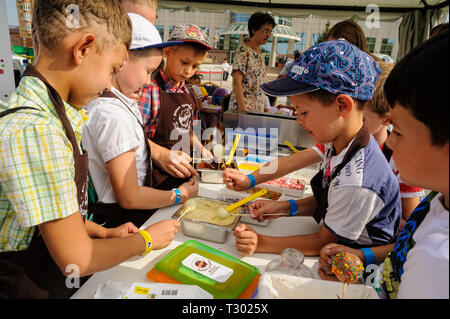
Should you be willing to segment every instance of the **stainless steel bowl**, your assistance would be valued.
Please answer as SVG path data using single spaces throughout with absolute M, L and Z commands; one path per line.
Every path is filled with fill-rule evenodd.
M 222 226 L 200 221 L 189 219 L 191 218 L 183 217 L 180 222 L 183 232 L 186 236 L 188 236 L 211 241 L 215 242 L 222 243 L 226 242 L 228 234 L 233 231 L 236 226 L 239 222 L 240 218 L 238 215 L 230 225 Z M 183 214 L 184 210 L 184 205 L 178 209 L 172 217 L 173 219 L 177 219 Z M 203 197 L 198 197 L 198 198 L 207 200 L 212 201 L 223 203 L 227 206 L 229 205 L 222 201 L 217 200 Z

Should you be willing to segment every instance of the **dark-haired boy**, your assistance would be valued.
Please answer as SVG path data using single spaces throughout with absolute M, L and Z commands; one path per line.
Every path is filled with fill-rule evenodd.
M 374 59 L 345 40 L 340 40 L 322 43 L 306 51 L 293 67 L 288 76 L 260 86 L 266 94 L 277 96 L 289 96 L 297 110 L 297 123 L 303 126 L 317 143 L 326 144 L 325 157 L 319 172 L 311 181 L 314 196 L 296 201 L 277 202 L 273 201 L 256 201 L 250 207 L 256 216 L 270 212 L 284 213 L 288 216 L 313 216 L 318 223 L 324 221 L 318 233 L 284 237 L 275 237 L 259 235 L 247 225 L 239 225 L 233 233 L 236 237 L 236 247 L 241 253 L 248 255 L 257 252 L 278 253 L 289 247 L 300 249 L 305 255 L 318 255 L 321 248 L 326 244 L 340 242 L 354 247 L 367 246 L 376 246 L 388 243 L 393 239 L 400 225 L 401 213 L 399 186 L 375 139 L 371 136 L 363 121 L 363 108 L 366 101 L 372 98 L 376 82 L 381 72 Z
M 167 149 L 171 149 L 175 146 L 178 152 L 180 143 L 184 145 L 183 137 L 190 136 L 189 143 L 189 148 L 184 147 L 183 151 L 192 156 L 191 148 L 201 150 L 202 157 L 211 158 L 212 154 L 207 150 L 203 146 L 193 133 L 193 121 L 198 119 L 199 115 L 198 101 L 194 92 L 187 87 L 185 81 L 192 77 L 203 62 L 211 48 L 208 42 L 206 33 L 197 26 L 190 24 L 178 24 L 170 34 L 169 41 L 183 42 L 178 46 L 163 49 L 166 60 L 164 70 L 160 71 L 142 91 L 138 102 L 147 136 L 152 142 Z M 183 182 L 183 179 L 174 179 L 159 167 L 155 167 L 154 174 L 157 188 L 167 188 L 176 187 Z
M 384 89 L 388 102 L 392 106 L 391 118 L 394 129 L 385 143 L 393 150 L 393 157 L 404 181 L 409 184 L 433 190 L 411 214 L 394 244 L 371 248 L 365 248 L 366 252 L 339 245 L 331 244 L 322 248 L 319 273 L 323 279 L 329 279 L 331 256 L 342 251 L 350 251 L 360 256 L 366 265 L 383 263 L 379 269 L 382 285 L 381 296 L 389 298 L 420 299 L 438 298 L 449 299 L 449 178 L 449 95 L 448 91 L 449 81 L 448 72 L 436 72 L 436 69 L 449 70 L 449 31 L 444 31 L 415 48 L 395 66 L 385 83 Z

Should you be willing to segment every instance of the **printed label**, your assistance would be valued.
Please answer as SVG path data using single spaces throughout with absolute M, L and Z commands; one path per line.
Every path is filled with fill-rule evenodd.
M 233 273 L 233 270 L 230 268 L 220 264 L 207 258 L 195 253 L 194 253 L 186 257 L 181 263 L 186 267 L 195 271 L 196 272 L 216 281 L 222 283 L 227 281 Z

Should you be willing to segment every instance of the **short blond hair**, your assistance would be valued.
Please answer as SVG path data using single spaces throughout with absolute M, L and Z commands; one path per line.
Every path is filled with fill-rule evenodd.
M 391 109 L 384 92 L 384 85 L 390 73 L 394 67 L 394 64 L 386 63 L 387 62 L 378 61 L 377 63 L 380 68 L 382 72 L 377 81 L 374 93 L 373 98 L 367 102 L 367 109 L 377 114 L 381 117 L 383 117 L 389 114 Z
M 132 25 L 130 19 L 120 4 L 119 0 L 35 0 L 33 16 L 33 40 L 37 42 L 34 47 L 45 47 L 50 50 L 56 49 L 65 37 L 72 32 L 87 31 L 94 33 L 99 41 L 97 45 L 101 51 L 108 44 L 106 43 L 117 41 L 126 45 L 128 50 L 131 44 Z M 102 28 L 106 32 L 99 32 Z

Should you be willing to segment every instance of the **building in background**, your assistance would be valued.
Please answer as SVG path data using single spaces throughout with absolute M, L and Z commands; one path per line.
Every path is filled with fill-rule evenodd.
M 17 12 L 19 24 L 19 31 L 21 42 L 22 40 L 21 46 L 30 48 L 33 47 L 32 38 L 32 16 L 34 0 L 16 0 Z
M 247 22 L 250 16 L 249 14 L 236 14 L 227 9 L 224 13 L 215 13 L 196 11 L 189 7 L 183 9 L 158 9 L 157 27 L 163 39 L 167 40 L 170 32 L 177 23 L 195 23 L 209 34 L 211 45 L 223 55 L 223 51 L 227 53 L 232 62 L 233 53 L 248 33 Z M 271 66 L 278 66 L 278 61 L 284 61 L 287 55 L 292 55 L 297 51 L 303 52 L 316 43 L 326 27 L 327 22 L 331 23 L 330 28 L 341 20 L 318 19 L 311 15 L 306 18 L 295 18 L 275 17 L 278 26 L 274 30 L 274 36 L 270 38 L 268 43 L 260 48 L 266 56 L 266 65 Z M 401 20 L 393 22 L 380 22 L 380 28 L 368 28 L 364 21 L 357 21 L 365 33 L 368 48 L 371 52 L 389 55 L 396 62 L 399 46 L 398 32 Z

